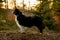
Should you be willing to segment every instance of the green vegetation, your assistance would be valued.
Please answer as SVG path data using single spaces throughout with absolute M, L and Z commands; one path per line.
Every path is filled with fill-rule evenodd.
M 30 13 L 33 12 L 33 14 L 35 14 L 41 16 L 43 18 L 43 21 L 44 23 L 50 30 L 55 30 L 55 31 L 57 30 L 57 27 L 50 13 L 51 13 L 51 11 L 53 11 L 55 17 L 56 14 L 60 18 L 60 0 L 53 0 L 53 1 L 50 0 L 49 2 L 48 0 L 38 0 L 40 2 L 40 1 L 43 1 L 40 4 L 36 5 L 36 10 L 35 11 L 34 10 L 28 10 L 28 13 Z M 0 3 L 0 30 L 10 30 L 11 29 L 11 30 L 18 29 L 16 25 L 14 20 L 9 20 L 7 19 L 7 13 L 6 13 L 7 11 L 6 9 L 1 9 L 2 6 L 2 4 Z M 50 3 L 53 2 L 52 7 L 50 8 Z M 0 0 L 1 3 L 2 1 Z M 6 0 L 4 0 L 5 2 Z M 26 10 L 25 12 L 27 12 Z M 57 14 L 56 12 L 58 12 Z M 60 26 L 59 27 L 60 28 Z M 24 10 L 23 10 L 24 11 Z M 55 12 L 55 13 L 54 12 Z M 60 19 L 59 19 L 60 20 Z M 60 22 L 60 21 L 59 22 Z M 60 30 L 60 29 L 59 30 Z
M 42 16 L 43 19 L 43 21 L 48 28 L 48 29 L 56 31 L 57 30 L 57 27 L 51 15 L 51 12 L 53 10 L 53 11 L 57 11 L 60 12 L 60 9 L 59 9 L 60 8 L 57 0 L 53 0 L 53 1 L 50 0 L 49 2 L 48 0 L 38 0 L 39 2 L 42 1 L 40 4 L 36 5 L 36 8 L 37 10 L 34 12 L 33 13 L 37 14 L 37 15 Z M 52 1 L 53 3 L 50 9 L 50 4 Z M 55 2 L 56 2 L 56 3 Z M 52 7 L 53 6 L 53 7 Z
M 0 7 L 0 30 L 17 30 L 18 29 L 17 25 L 16 25 L 14 20 L 8 20 L 7 17 L 6 9 L 1 9 Z

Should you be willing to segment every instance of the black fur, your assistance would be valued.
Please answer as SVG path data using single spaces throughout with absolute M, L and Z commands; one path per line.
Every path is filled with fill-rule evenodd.
M 40 31 L 42 33 L 44 28 L 46 27 L 44 26 L 42 20 L 43 22 L 42 17 L 35 16 L 29 17 L 31 16 L 27 17 L 26 16 L 22 14 L 22 12 L 17 9 L 16 10 L 15 8 L 14 13 L 17 17 L 17 19 L 20 25 L 29 27 L 36 26 Z

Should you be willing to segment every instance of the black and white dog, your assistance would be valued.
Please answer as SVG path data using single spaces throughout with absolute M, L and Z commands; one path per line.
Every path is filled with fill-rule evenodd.
M 22 32 L 24 31 L 22 26 L 26 27 L 24 26 L 29 27 L 36 26 L 40 31 L 42 33 L 44 28 L 46 27 L 44 26 L 42 21 L 43 21 L 41 17 L 35 16 L 29 17 L 31 16 L 28 17 L 22 14 L 23 13 L 16 8 L 13 13 L 14 15 L 15 13 L 15 20 L 17 24 L 20 29 L 21 33 Z

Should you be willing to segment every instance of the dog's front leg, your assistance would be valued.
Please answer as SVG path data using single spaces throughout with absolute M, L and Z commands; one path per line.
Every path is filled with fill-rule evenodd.
M 20 30 L 19 31 L 19 32 L 24 33 L 25 32 L 23 26 L 20 25 L 18 26 Z
M 23 26 L 21 26 L 17 20 L 17 17 L 15 15 L 15 21 L 20 30 L 18 31 L 22 33 L 24 32 L 24 30 Z

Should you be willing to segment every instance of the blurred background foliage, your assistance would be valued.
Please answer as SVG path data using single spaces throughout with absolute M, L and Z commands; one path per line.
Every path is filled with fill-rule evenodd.
M 38 15 L 40 14 L 40 16 L 42 16 L 44 24 L 48 27 L 48 29 L 56 31 L 60 31 L 60 20 L 59 22 L 60 18 L 60 1 L 59 0 L 37 0 L 41 2 L 42 1 L 42 3 L 41 3 L 37 5 L 36 4 L 36 9 L 38 9 L 34 12 L 32 12 Z M 49 4 L 53 3 L 52 4 L 52 5 Z M 51 6 L 51 7 L 50 8 L 50 6 Z M 58 16 L 58 17 L 57 18 L 57 16 Z M 56 19 L 56 20 L 55 21 L 55 19 Z M 58 22 L 57 23 L 57 21 L 58 21 Z
M 0 30 L 14 30 L 18 29 L 17 25 L 15 25 L 15 21 L 13 20 L 11 20 L 7 19 L 7 12 L 6 11 L 8 10 L 0 8 Z
M 13 20 L 9 20 L 8 17 L 7 17 L 8 15 L 7 14 L 9 14 L 7 13 L 7 9 L 3 9 L 3 8 L 1 8 L 3 5 L 2 3 L 3 2 L 2 0 L 0 0 L 0 32 L 1 30 L 15 30 L 18 29 L 17 25 L 15 25 L 15 21 Z M 5 1 L 4 1 L 5 2 Z
M 60 31 L 60 0 L 36 0 L 40 2 L 40 3 L 35 6 L 36 10 L 29 10 L 28 8 L 28 13 L 32 13 L 42 17 L 43 18 L 43 22 L 48 29 L 56 31 Z M 0 30 L 11 30 L 9 29 L 13 30 L 18 29 L 16 23 L 15 25 L 15 21 L 13 20 L 9 20 L 7 16 L 8 16 L 7 13 L 8 15 L 7 11 L 9 10 L 1 8 L 3 6 L 2 2 L 4 2 L 1 0 L 0 1 Z M 5 3 L 7 1 L 5 0 L 4 0 Z M 23 3 L 23 5 L 24 5 L 24 4 Z M 24 7 L 23 6 L 23 8 L 24 8 Z M 11 18 L 10 17 L 10 19 L 11 19 Z

